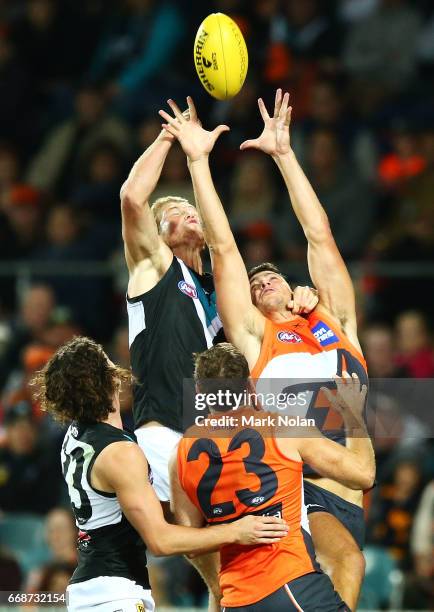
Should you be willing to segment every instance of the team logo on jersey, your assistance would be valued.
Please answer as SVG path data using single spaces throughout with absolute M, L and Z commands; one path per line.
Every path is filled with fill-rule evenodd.
M 322 346 L 326 346 L 335 343 L 339 341 L 339 339 L 334 332 L 328 325 L 321 321 L 319 321 L 311 330 L 313 334 L 316 339 Z
M 259 505 L 264 502 L 265 497 L 263 496 L 257 496 L 259 497 L 254 497 L 251 501 L 251 505 Z
M 145 612 L 145 608 L 143 604 L 141 603 L 136 603 L 136 611 L 139 612 Z
M 178 288 L 186 295 L 191 298 L 197 298 L 197 293 L 196 288 L 192 285 L 191 285 L 184 280 L 182 280 L 178 282 Z
M 290 331 L 280 331 L 277 335 L 278 340 L 282 342 L 289 343 L 298 343 L 302 342 L 302 340 L 300 336 L 294 332 Z
M 91 541 L 91 537 L 87 532 L 80 530 L 79 529 L 78 536 L 78 544 L 80 548 L 80 549 L 87 548 L 90 541 Z

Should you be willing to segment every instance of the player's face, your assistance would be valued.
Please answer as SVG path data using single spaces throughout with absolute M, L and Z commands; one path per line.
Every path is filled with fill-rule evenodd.
M 162 214 L 160 225 L 161 234 L 165 242 L 171 247 L 183 244 L 187 244 L 193 247 L 199 243 L 203 243 L 203 232 L 198 213 L 195 207 L 187 203 L 174 202 L 167 205 Z
M 292 296 L 292 292 L 287 282 L 279 274 L 269 271 L 263 271 L 253 276 L 250 281 L 250 286 L 252 301 L 263 314 L 281 309 L 285 309 Z

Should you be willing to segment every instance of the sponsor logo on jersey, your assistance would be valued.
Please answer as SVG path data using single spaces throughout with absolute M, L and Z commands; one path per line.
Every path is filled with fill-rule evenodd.
M 223 511 L 221 507 L 215 507 L 213 510 L 213 514 L 215 515 L 219 515 L 222 514 Z
M 136 603 L 136 611 L 139 612 L 145 612 L 145 608 L 143 603 Z
M 277 333 L 277 337 L 279 341 L 287 343 L 298 343 L 302 342 L 302 340 L 300 336 L 294 332 L 290 331 L 284 331 L 284 330 Z
M 257 497 L 256 497 L 251 500 L 251 504 L 254 505 L 259 505 L 263 502 L 265 498 L 263 496 L 259 496 Z
M 316 339 L 322 346 L 326 346 L 335 343 L 339 341 L 339 339 L 334 332 L 328 325 L 321 321 L 319 321 L 311 330 L 313 334 Z
M 77 427 L 73 426 L 72 425 L 71 432 L 72 436 L 76 438 L 78 437 L 78 431 Z
M 87 532 L 80 530 L 78 532 L 78 545 L 80 549 L 87 548 L 90 541 L 91 541 L 91 537 Z
M 184 280 L 182 280 L 178 282 L 178 288 L 186 295 L 191 298 L 197 298 L 197 292 L 195 287 Z

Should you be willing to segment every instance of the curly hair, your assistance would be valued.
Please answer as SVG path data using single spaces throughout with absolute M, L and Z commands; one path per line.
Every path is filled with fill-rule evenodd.
M 113 403 L 113 397 L 122 384 L 132 382 L 132 375 L 130 371 L 117 366 L 110 362 L 101 345 L 86 337 L 76 337 L 60 348 L 40 371 L 32 379 L 31 384 L 36 387 L 35 397 L 40 403 L 41 409 L 49 412 L 58 420 L 62 422 L 72 421 L 87 422 L 94 422 L 104 420 L 108 417 L 109 413 L 114 412 Z

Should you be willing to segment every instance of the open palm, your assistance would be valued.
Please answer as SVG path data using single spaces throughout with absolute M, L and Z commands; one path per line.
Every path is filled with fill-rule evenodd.
M 240 146 L 241 150 L 252 148 L 260 150 L 272 156 L 287 154 L 290 150 L 290 126 L 292 107 L 288 107 L 289 99 L 289 93 L 285 93 L 282 99 L 282 90 L 278 89 L 276 93 L 273 117 L 270 117 L 263 101 L 262 98 L 258 99 L 258 104 L 261 115 L 264 121 L 264 130 L 258 138 L 244 141 Z
M 196 108 L 191 97 L 187 98 L 189 113 L 189 118 L 182 114 L 179 108 L 173 100 L 167 100 L 174 114 L 174 118 L 166 112 L 160 109 L 159 114 L 168 122 L 162 126 L 166 131 L 177 138 L 190 161 L 195 161 L 209 154 L 213 148 L 216 141 L 222 132 L 230 130 L 228 126 L 220 125 L 212 131 L 205 130 L 197 116 Z

